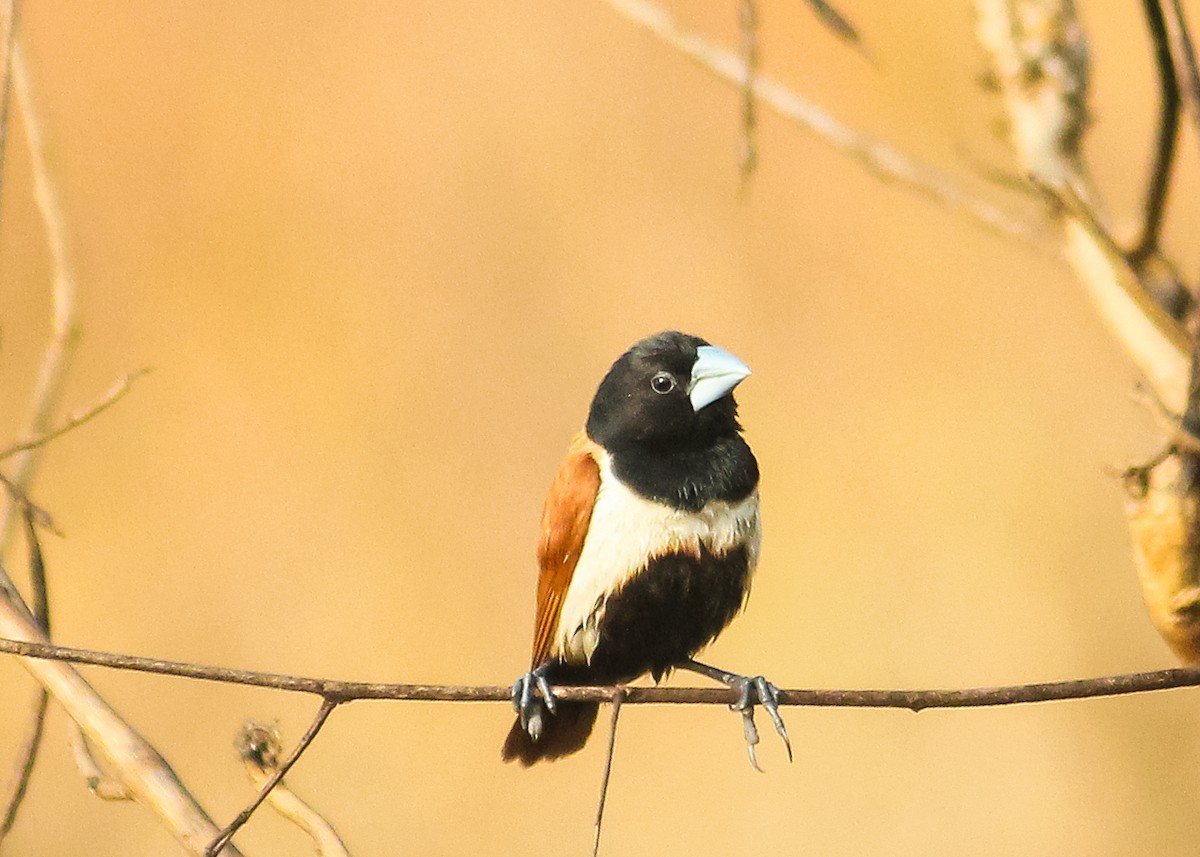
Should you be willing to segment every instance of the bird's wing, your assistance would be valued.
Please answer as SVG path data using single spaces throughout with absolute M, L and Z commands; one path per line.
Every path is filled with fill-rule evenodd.
M 584 434 L 580 432 L 573 440 L 566 459 L 554 479 L 544 506 L 537 554 L 540 571 L 537 589 L 536 620 L 531 662 L 535 668 L 549 657 L 553 638 L 557 628 L 563 602 L 586 538 L 600 484 L 600 472 L 597 455 L 601 448 Z

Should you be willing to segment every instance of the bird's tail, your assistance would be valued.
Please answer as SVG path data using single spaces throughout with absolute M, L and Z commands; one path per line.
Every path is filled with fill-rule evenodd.
M 576 752 L 583 747 L 592 730 L 598 714 L 599 704 L 588 702 L 570 702 L 558 701 L 556 714 L 544 716 L 540 737 L 536 741 L 522 728 L 519 717 L 510 730 L 502 749 L 502 758 L 505 762 L 515 760 L 527 767 L 539 761 L 556 759 Z

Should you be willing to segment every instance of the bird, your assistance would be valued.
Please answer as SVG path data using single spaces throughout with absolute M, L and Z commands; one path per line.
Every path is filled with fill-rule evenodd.
M 693 659 L 745 606 L 760 551 L 759 467 L 743 435 L 733 391 L 751 372 L 739 358 L 699 337 L 667 330 L 636 342 L 612 364 L 593 397 L 583 429 L 574 438 L 544 502 L 537 553 L 539 569 L 531 666 L 512 686 L 512 704 L 518 715 L 502 747 L 502 759 L 528 765 L 573 754 L 584 746 L 597 717 L 598 703 L 557 700 L 554 685 L 621 685 L 649 673 L 657 683 L 674 669 L 687 669 L 724 683 L 738 691 L 733 708 L 741 713 L 751 764 L 758 770 L 753 708 L 762 704 L 791 755 L 791 744 L 778 709 L 779 689 L 761 675 L 751 677 L 714 668 Z

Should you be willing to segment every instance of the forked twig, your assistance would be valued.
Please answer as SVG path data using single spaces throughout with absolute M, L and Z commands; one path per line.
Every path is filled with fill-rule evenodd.
M 68 417 L 64 423 L 33 438 L 13 444 L 0 450 L 0 462 L 19 453 L 36 449 L 85 424 L 113 406 L 127 394 L 136 380 L 150 372 L 150 368 L 144 368 L 123 376 L 109 389 L 101 400 L 83 411 L 77 412 Z
M 51 338 L 42 360 L 23 435 L 27 437 L 36 437 L 48 432 L 79 337 L 76 316 L 76 285 L 70 262 L 65 222 L 60 203 L 46 164 L 41 125 L 34 104 L 28 70 L 21 44 L 18 40 L 13 45 L 11 60 L 16 103 L 21 112 L 33 175 L 34 197 L 41 215 L 52 267 L 52 296 L 53 310 Z M 10 478 L 22 489 L 28 488 L 35 471 L 38 447 L 18 453 Z M 0 515 L 0 549 L 7 545 L 11 528 L 12 503 L 8 503 Z
M 325 698 L 313 721 L 292 752 L 262 787 L 256 798 L 231 821 L 212 841 L 205 850 L 205 857 L 214 857 L 225 847 L 236 832 L 244 825 L 296 762 L 316 737 L 330 715 L 340 702 L 338 699 Z
M 856 131 L 773 78 L 763 75 L 754 75 L 752 87 L 755 97 L 786 119 L 809 131 L 849 156 L 879 178 L 895 182 L 929 197 L 950 208 L 961 211 L 992 231 L 1042 247 L 1038 231 L 993 203 L 968 194 L 942 171 L 916 161 L 893 147 Z M 741 89 L 747 78 L 747 68 L 742 58 L 696 33 L 682 29 L 669 13 L 649 0 L 604 0 L 608 5 L 728 84 Z
M 44 687 L 38 686 L 25 736 L 18 754 L 14 777 L 0 825 L 0 842 L 4 839 L 14 825 L 29 785 L 41 745 L 50 696 Z M 50 634 L 51 617 L 44 558 L 37 533 L 35 508 L 24 496 L 14 496 L 13 500 L 20 504 L 29 552 L 29 570 L 32 614 L 45 633 Z
M 21 657 L 18 662 L 47 689 L 71 719 L 80 725 L 90 739 L 103 749 L 105 757 L 112 762 L 114 773 L 142 805 L 156 813 L 170 833 L 194 853 L 200 853 L 219 830 L 188 791 L 163 757 L 122 719 L 110 705 L 67 663 Z M 5 594 L 0 600 L 0 633 L 10 641 L 25 641 L 21 645 L 51 646 L 22 603 L 18 604 Z M 231 843 L 226 857 L 235 857 L 239 852 Z
M 332 825 L 312 807 L 299 798 L 281 779 L 268 794 L 267 801 L 276 812 L 302 829 L 312 838 L 318 857 L 348 857 L 348 850 Z M 253 783 L 259 788 L 263 788 L 279 767 L 282 749 L 278 728 L 255 721 L 248 721 L 238 735 L 235 745 Z

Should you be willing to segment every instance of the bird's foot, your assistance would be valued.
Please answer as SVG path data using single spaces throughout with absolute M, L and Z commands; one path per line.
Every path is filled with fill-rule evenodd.
M 543 666 L 529 671 L 515 681 L 511 691 L 512 704 L 520 719 L 521 726 L 535 742 L 542 734 L 547 710 L 551 715 L 557 713 L 557 701 Z
M 739 676 L 732 676 L 728 684 L 738 690 L 739 696 L 737 701 L 731 705 L 732 709 L 741 713 L 749 758 L 752 765 L 756 770 L 762 771 L 757 761 L 755 748 L 760 739 L 754 720 L 754 705 L 761 705 L 771 718 L 776 731 L 784 742 L 790 763 L 793 759 L 793 752 L 788 733 L 779 711 L 779 692 L 777 687 L 760 675 L 755 677 Z
M 787 730 L 779 711 L 779 689 L 761 675 L 751 677 L 724 671 L 693 661 L 680 665 L 721 682 L 738 691 L 738 700 L 731 705 L 731 709 L 739 712 L 743 719 L 743 728 L 750 762 L 757 771 L 763 771 L 757 762 L 756 747 L 760 738 L 754 719 L 754 706 L 761 705 L 771 718 L 776 731 L 784 742 L 790 763 L 793 759 L 792 748 Z

